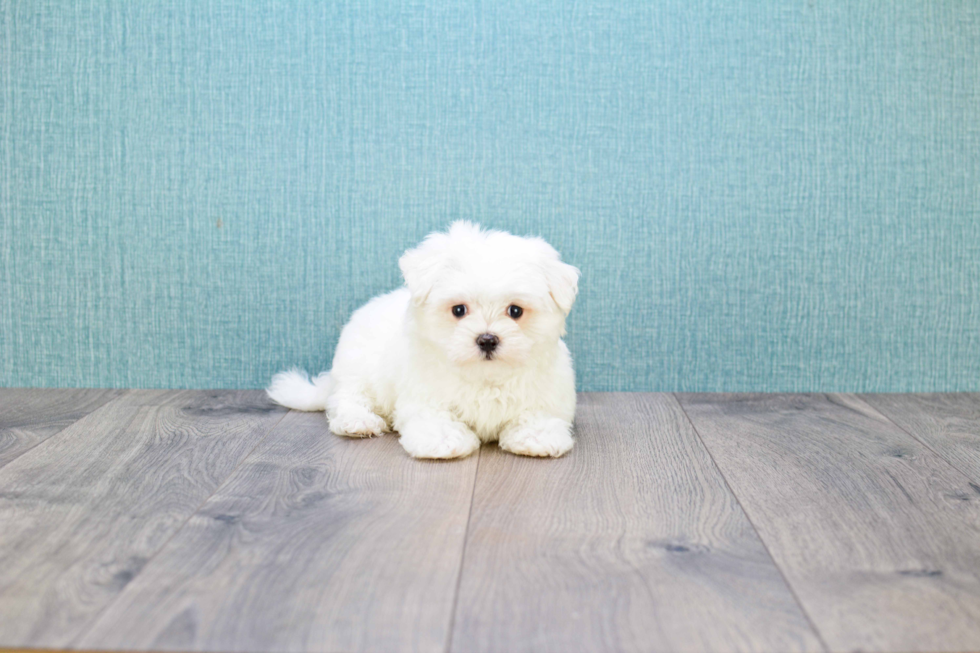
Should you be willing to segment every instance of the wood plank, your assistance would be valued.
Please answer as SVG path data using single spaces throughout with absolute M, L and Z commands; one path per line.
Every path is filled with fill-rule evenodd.
M 889 394 L 861 395 L 861 399 L 869 403 L 902 428 L 917 438 L 971 479 L 973 491 L 980 496 L 980 393 L 946 393 L 942 394 Z
M 3 646 L 60 647 L 71 643 L 114 598 L 285 414 L 257 391 L 136 391 L 127 394 L 104 405 L 0 469 L 0 641 Z
M 820 650 L 821 645 L 774 564 L 673 397 L 665 394 L 601 394 L 581 395 L 576 424 L 578 443 L 568 456 L 553 461 L 515 457 L 495 449 L 485 450 L 481 458 L 466 548 L 452 644 L 454 651 Z
M 446 643 L 478 456 L 447 462 L 411 460 L 392 436 L 365 440 L 339 438 L 329 433 L 322 414 L 293 412 L 127 588 L 77 645 L 86 648 L 239 651 L 442 651 Z
M 74 422 L 100 407 L 110 400 L 120 395 L 122 391 L 109 389 L 47 389 L 25 388 L 0 388 L 0 467 L 59 432 Z
M 825 641 L 833 650 L 975 650 L 980 648 L 980 500 L 971 489 L 967 478 L 854 395 L 680 395 L 679 400 Z

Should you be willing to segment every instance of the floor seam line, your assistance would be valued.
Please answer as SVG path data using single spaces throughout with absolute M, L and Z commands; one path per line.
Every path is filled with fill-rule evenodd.
M 976 483 L 980 483 L 980 478 L 975 479 L 969 474 L 963 471 L 939 452 L 934 449 L 930 445 L 896 422 L 888 415 L 876 406 L 867 401 L 860 395 L 856 393 L 852 395 L 867 406 L 874 410 L 883 417 L 891 424 L 923 446 L 952 468 L 963 476 L 969 482 Z
M 444 649 L 445 653 L 449 653 L 451 648 L 454 631 L 459 600 L 459 596 L 465 560 L 466 552 L 468 545 L 468 538 L 475 500 L 475 496 L 483 447 L 481 446 L 477 453 L 477 460 L 466 525 L 464 532 L 463 543 L 460 559 L 450 619 L 446 643 Z
M 675 392 L 670 394 L 680 408 L 685 418 L 692 428 L 695 434 L 724 483 L 750 525 L 783 581 L 821 645 L 824 651 L 829 653 L 832 649 L 827 644 L 822 634 L 809 614 L 800 598 L 781 567 L 776 560 L 771 551 L 741 500 L 735 492 L 705 441 L 682 403 Z
M 98 411 L 128 395 L 132 391 L 126 388 L 120 395 L 109 399 L 88 413 L 74 420 L 61 429 L 41 440 L 0 465 L 0 470 L 9 464 L 13 462 L 59 435 L 69 428 Z
M 133 582 L 183 529 L 187 524 L 219 490 L 225 486 L 230 478 L 237 472 L 258 448 L 292 411 L 288 409 L 269 429 L 256 444 L 215 488 L 188 516 L 173 533 L 146 561 L 140 569 L 127 584 L 127 586 Z M 64 647 L 67 648 L 82 640 L 94 627 L 105 613 L 118 601 L 125 591 L 125 585 L 90 622 L 88 626 Z

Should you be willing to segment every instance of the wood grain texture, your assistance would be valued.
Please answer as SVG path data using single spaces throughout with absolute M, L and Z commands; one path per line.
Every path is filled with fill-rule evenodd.
M 918 650 L 976 650 L 980 646 L 980 499 L 967 478 L 855 395 L 679 395 L 680 401 L 823 638 L 835 650 L 899 651 Z
M 582 394 L 576 419 L 577 447 L 562 460 L 538 460 L 512 456 L 495 449 L 484 450 L 480 465 L 466 549 L 452 645 L 454 651 L 820 650 L 821 646 L 787 586 L 673 397 L 661 394 Z
M 47 389 L 25 388 L 0 388 L 0 467 L 47 439 L 119 395 L 123 391 L 108 389 Z
M 78 644 L 85 648 L 239 651 L 443 651 L 446 644 L 478 457 L 440 462 L 410 460 L 392 436 L 360 441 L 330 435 L 322 414 L 292 413 L 120 596 Z
M 0 469 L 0 642 L 8 646 L 59 647 L 71 643 L 127 584 L 285 414 L 257 391 L 133 391 L 104 405 Z
M 918 439 L 971 479 L 975 492 L 980 495 L 980 393 L 947 393 L 943 394 L 880 394 L 860 395 L 861 399 L 869 403 L 902 428 Z

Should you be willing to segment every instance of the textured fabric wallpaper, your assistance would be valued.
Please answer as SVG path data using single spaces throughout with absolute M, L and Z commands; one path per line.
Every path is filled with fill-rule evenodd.
M 546 238 L 584 272 L 568 336 L 582 390 L 827 391 L 980 390 L 980 2 L 757 0 L 734 2 L 591 0 L 376 2 L 92 1 L 0 0 L 0 385 L 261 388 L 273 372 L 295 364 L 316 372 L 329 366 L 336 337 L 350 312 L 370 297 L 400 284 L 396 257 L 428 232 L 459 218 Z

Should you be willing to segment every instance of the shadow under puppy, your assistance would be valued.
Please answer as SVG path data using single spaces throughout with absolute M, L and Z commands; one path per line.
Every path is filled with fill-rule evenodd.
M 468 222 L 455 222 L 446 233 L 431 233 L 419 246 L 404 253 L 399 262 L 407 287 L 376 297 L 355 312 L 341 333 L 331 370 L 310 381 L 305 373 L 293 370 L 274 375 L 267 394 L 282 406 L 305 411 L 326 410 L 331 430 L 340 436 L 367 437 L 395 429 L 405 450 L 416 458 L 451 458 L 468 456 L 484 442 L 499 440 L 499 447 L 513 453 L 534 456 L 561 456 L 574 446 L 571 433 L 576 401 L 573 363 L 564 341 L 565 319 L 577 295 L 578 269 L 561 261 L 558 252 L 542 239 L 518 237 L 502 231 L 483 230 Z

